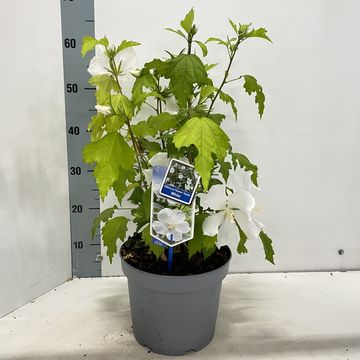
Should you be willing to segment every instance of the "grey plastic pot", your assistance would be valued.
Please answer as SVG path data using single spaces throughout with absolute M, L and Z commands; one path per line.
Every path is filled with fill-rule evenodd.
M 182 355 L 190 351 L 197 351 L 205 347 L 213 338 L 217 316 L 222 282 L 228 272 L 230 260 L 221 267 L 215 270 L 197 275 L 179 276 L 170 276 L 148 273 L 137 269 L 130 265 L 120 256 L 124 273 L 127 278 L 134 335 L 138 343 L 147 347 L 156 353 L 168 355 Z

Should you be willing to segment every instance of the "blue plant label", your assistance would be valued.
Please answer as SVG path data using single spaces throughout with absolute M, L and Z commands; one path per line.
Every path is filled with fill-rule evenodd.
M 193 201 L 197 186 L 199 182 L 200 178 L 195 170 L 194 166 L 176 159 L 172 159 L 169 165 L 165 174 L 164 179 L 160 187 L 159 193 L 163 196 L 183 204 L 190 205 Z
M 190 204 L 184 204 L 173 200 L 160 194 L 160 190 L 169 171 L 170 167 L 159 165 L 154 165 L 152 171 L 151 201 L 150 214 L 150 234 L 152 237 L 152 242 L 156 245 L 173 247 L 181 243 L 191 240 L 194 235 L 195 209 L 195 200 Z M 194 173 L 194 168 L 190 170 Z M 192 185 L 196 188 L 196 184 Z

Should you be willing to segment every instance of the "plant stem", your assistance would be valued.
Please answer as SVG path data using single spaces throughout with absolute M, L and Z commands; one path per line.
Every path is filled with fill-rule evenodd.
M 126 125 L 127 125 L 130 136 L 135 152 L 135 154 L 140 174 L 140 178 L 143 185 L 146 190 L 147 186 L 143 173 L 140 158 L 141 154 L 139 146 L 131 127 L 129 118 L 124 114 L 125 120 Z M 114 59 L 110 59 L 110 67 L 112 71 L 112 75 L 114 76 L 119 89 L 120 94 L 122 95 L 121 87 L 118 78 L 117 74 L 116 65 L 114 62 Z
M 156 110 L 158 115 L 162 113 L 162 106 L 161 99 L 157 98 L 157 106 Z M 157 78 L 157 90 L 159 94 L 161 93 L 160 80 L 160 78 Z M 163 138 L 161 138 L 161 140 L 162 149 L 165 150 L 165 142 Z M 160 130 L 160 136 L 162 137 L 163 134 Z
M 218 90 L 215 95 L 211 102 L 210 106 L 207 113 L 207 115 L 208 117 L 213 107 L 215 102 L 221 91 L 224 85 L 226 84 L 229 73 L 231 67 L 236 53 L 238 49 L 238 47 L 241 41 L 240 38 L 238 38 L 233 51 L 230 55 L 230 58 L 229 63 L 225 72 L 223 80 L 218 89 Z
M 239 77 L 229 80 L 228 80 L 225 82 L 226 84 L 234 81 L 240 80 L 243 76 L 239 76 Z
M 188 47 L 187 54 L 190 55 L 192 50 L 192 35 L 189 34 L 187 39 Z M 193 164 L 194 160 L 193 150 L 190 146 L 188 157 L 190 164 Z M 191 99 L 188 100 L 187 109 L 187 118 L 190 118 L 190 112 L 192 104 Z
M 156 108 L 152 105 L 149 103 L 145 101 L 145 104 L 152 108 L 153 110 L 157 112 L 157 108 Z

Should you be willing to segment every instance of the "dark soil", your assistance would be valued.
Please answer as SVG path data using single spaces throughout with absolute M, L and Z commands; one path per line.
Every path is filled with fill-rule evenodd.
M 214 270 L 225 264 L 229 259 L 231 255 L 230 249 L 226 246 L 224 246 L 217 250 L 205 260 L 202 254 L 197 253 L 188 260 L 188 253 L 186 243 L 177 245 L 174 249 L 172 270 L 169 274 L 167 270 L 167 260 L 168 248 L 165 249 L 165 257 L 164 255 L 157 259 L 155 255 L 150 252 L 148 247 L 141 238 L 141 234 L 136 233 L 126 241 L 121 248 L 120 253 L 122 257 L 127 263 L 136 268 L 143 271 L 163 275 L 172 275 L 179 276 L 200 274 Z

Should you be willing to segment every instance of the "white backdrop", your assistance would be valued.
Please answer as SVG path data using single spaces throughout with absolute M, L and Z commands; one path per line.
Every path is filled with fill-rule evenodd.
M 357 232 L 359 214 L 360 146 L 358 140 L 360 129 L 358 102 L 359 65 L 360 55 L 358 20 L 360 2 L 353 0 L 344 2 L 312 1 L 291 2 L 283 0 L 248 2 L 241 0 L 215 2 L 205 1 L 184 1 L 121 2 L 114 0 L 96 0 L 96 31 L 98 36 L 107 35 L 114 43 L 126 39 L 138 40 L 144 44 L 137 49 L 140 64 L 160 54 L 165 49 L 176 51 L 183 46 L 179 38 L 161 29 L 175 26 L 191 7 L 195 7 L 200 40 L 212 36 L 224 36 L 229 29 L 226 18 L 267 27 L 274 41 L 272 45 L 260 40 L 248 41 L 242 48 L 233 74 L 249 73 L 256 76 L 264 87 L 267 97 L 267 106 L 263 120 L 258 120 L 253 100 L 235 86 L 230 90 L 238 101 L 240 116 L 236 125 L 228 108 L 223 108 L 228 116 L 226 123 L 236 149 L 248 155 L 260 168 L 260 183 L 262 190 L 257 201 L 262 210 L 259 216 L 274 240 L 277 266 L 271 266 L 264 261 L 261 245 L 255 242 L 249 243 L 249 255 L 233 257 L 231 271 L 260 271 L 346 269 L 360 269 L 360 248 Z M 0 241 L 0 316 L 54 287 L 71 276 L 66 147 L 59 1 L 38 0 L 30 2 L 20 0 L 0 4 L 0 30 L 3 35 L 0 65 L 2 72 L 0 152 L 0 225 L 2 235 Z M 117 260 L 111 267 L 105 258 L 103 265 L 103 275 L 119 274 L 121 269 Z M 225 58 L 222 50 L 210 45 L 209 62 L 217 62 Z M 338 255 L 339 248 L 344 249 L 344 255 Z
M 33 1 L 19 0 L 15 2 L 0 2 L 0 31 L 2 35 L 2 50 L 0 59 L 1 79 L 0 181 L 0 317 L 71 278 L 70 232 L 69 225 L 67 165 L 66 156 L 66 139 L 61 42 L 60 1 L 37 0 Z
M 197 36 L 203 40 L 210 36 L 223 36 L 231 31 L 227 21 L 228 16 L 237 22 L 251 22 L 257 27 L 263 26 L 267 28 L 274 45 L 257 39 L 249 40 L 242 47 L 233 70 L 233 74 L 254 74 L 263 86 L 267 97 L 264 119 L 259 121 L 253 100 L 236 84 L 228 88 L 237 100 L 240 115 L 237 125 L 228 107 L 223 109 L 227 114 L 226 129 L 230 132 L 235 149 L 248 155 L 259 167 L 261 192 L 258 197 L 258 203 L 262 210 L 258 217 L 267 225 L 266 232 L 272 236 L 276 252 L 276 267 L 264 261 L 260 242 L 249 242 L 249 255 L 233 256 L 231 271 L 282 271 L 338 269 L 360 269 L 360 249 L 357 226 L 360 215 L 358 184 L 360 180 L 359 162 L 360 158 L 358 92 L 360 55 L 358 18 L 360 3 L 354 0 L 344 2 L 312 1 L 261 0 L 254 2 L 239 0 L 207 1 L 171 1 L 167 0 L 120 2 L 116 0 L 96 0 L 95 5 L 97 36 L 107 35 L 114 44 L 124 39 L 138 41 L 144 44 L 136 49 L 140 65 L 154 57 L 165 56 L 164 50 L 177 51 L 184 46 L 181 39 L 163 29 L 167 27 L 175 27 L 189 9 L 194 6 L 200 30 Z M 224 50 L 210 45 L 209 63 L 225 60 Z M 105 258 L 103 265 L 103 275 L 120 274 L 118 258 L 111 267 Z M 337 253 L 340 248 L 344 250 L 342 257 Z

